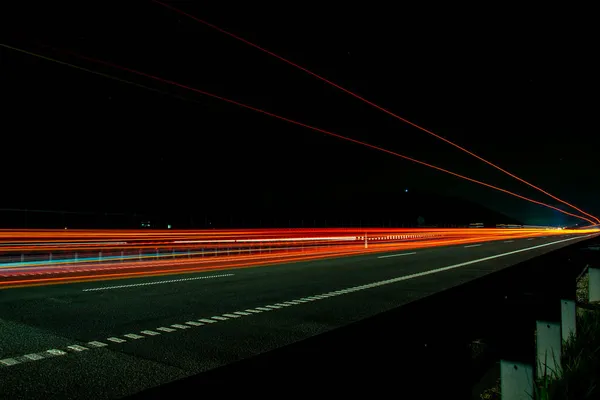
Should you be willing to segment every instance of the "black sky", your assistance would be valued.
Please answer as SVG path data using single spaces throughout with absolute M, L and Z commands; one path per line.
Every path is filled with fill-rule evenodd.
M 410 127 L 271 57 L 151 2 L 87 2 L 83 5 L 50 5 L 4 11 L 3 43 L 186 97 L 187 101 L 145 90 L 1 48 L 2 137 L 3 207 L 35 207 L 133 209 L 216 207 L 238 203 L 273 192 L 322 193 L 324 189 L 350 187 L 375 194 L 378 189 L 430 192 L 467 198 L 530 223 L 559 223 L 556 213 L 386 155 L 157 82 L 78 59 L 43 45 L 69 50 L 147 72 L 256 106 L 435 164 L 552 204 L 556 202 L 428 135 Z M 600 214 L 597 112 L 598 70 L 592 28 L 585 20 L 586 10 L 574 10 L 572 19 L 565 10 L 467 9 L 375 4 L 315 6 L 302 3 L 271 6 L 259 4 L 210 6 L 204 2 L 178 1 L 169 3 L 268 48 L 463 146 L 592 213 Z

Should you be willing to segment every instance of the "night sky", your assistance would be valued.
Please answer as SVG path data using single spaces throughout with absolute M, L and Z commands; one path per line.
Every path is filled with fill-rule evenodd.
M 87 2 L 78 6 L 37 6 L 35 15 L 25 8 L 3 13 L 2 43 L 149 86 L 173 95 L 152 92 L 1 48 L 2 147 L 0 162 L 3 177 L 1 207 L 131 210 L 181 210 L 230 208 L 278 192 L 319 196 L 332 189 L 372 193 L 372 203 L 357 207 L 377 207 L 381 190 L 453 196 L 468 199 L 530 224 L 572 223 L 551 211 L 387 155 L 164 84 L 82 60 L 50 46 L 126 66 L 230 98 L 419 159 L 554 205 L 555 201 L 450 146 L 375 109 L 255 49 L 151 2 Z M 178 1 L 170 4 L 255 42 L 467 148 L 593 214 L 600 215 L 600 163 L 597 156 L 597 95 L 600 84 L 591 27 L 585 20 L 573 20 L 561 10 L 466 9 L 375 5 L 371 3 L 327 7 L 288 3 L 274 7 L 256 3 L 215 8 L 202 2 Z

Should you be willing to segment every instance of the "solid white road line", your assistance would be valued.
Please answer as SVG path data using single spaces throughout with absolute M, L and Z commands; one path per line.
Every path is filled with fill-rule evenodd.
M 162 284 L 168 283 L 172 283 L 205 279 L 233 276 L 232 272 L 231 274 L 224 274 L 204 276 L 199 277 L 176 279 L 172 280 L 149 282 L 143 283 L 113 286 L 99 287 L 95 288 L 83 289 L 84 292 L 93 291 L 97 291 L 123 288 L 143 286 Z
M 386 258 L 393 257 L 404 256 L 418 254 L 415 252 L 411 252 L 407 253 L 404 253 L 388 255 L 379 256 L 376 258 Z
M 469 248 L 482 246 L 481 245 L 483 244 L 475 244 L 471 245 L 467 245 L 463 247 L 465 248 Z

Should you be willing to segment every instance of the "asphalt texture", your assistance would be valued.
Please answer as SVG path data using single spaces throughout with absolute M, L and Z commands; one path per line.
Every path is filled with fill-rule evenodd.
M 190 274 L 6 289 L 0 291 L 0 398 L 20 399 L 121 398 L 186 377 L 233 363 L 354 323 L 561 248 L 589 238 L 575 236 L 551 236 L 529 240 L 487 242 L 475 247 L 456 246 L 413 250 L 295 263 Z M 413 252 L 402 256 L 380 257 Z

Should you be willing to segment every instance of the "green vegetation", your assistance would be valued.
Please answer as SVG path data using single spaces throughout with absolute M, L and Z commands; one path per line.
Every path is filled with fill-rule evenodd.
M 541 378 L 536 381 L 532 398 L 536 400 L 575 400 L 600 399 L 600 310 L 589 310 L 578 308 L 577 316 L 576 336 L 568 340 L 564 345 L 560 370 L 556 371 L 546 370 Z M 586 273 L 577 283 L 577 302 L 582 303 L 588 303 L 588 274 Z M 483 392 L 479 397 L 483 400 L 496 400 L 501 398 L 500 389 L 500 379 L 494 386 Z
M 536 382 L 535 395 L 535 400 L 573 400 L 596 399 L 600 398 L 600 311 L 593 311 L 583 310 L 578 313 L 577 326 L 577 335 L 566 342 L 563 350 L 561 371 L 545 371 L 544 376 Z

